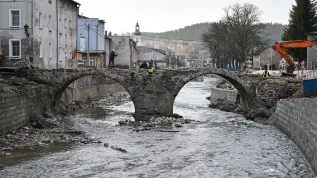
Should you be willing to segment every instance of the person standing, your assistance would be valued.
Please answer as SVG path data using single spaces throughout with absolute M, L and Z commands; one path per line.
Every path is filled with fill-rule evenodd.
M 115 53 L 115 49 L 114 48 L 110 54 L 109 63 L 108 67 L 110 67 L 112 62 L 112 67 L 114 68 L 114 60 L 116 56 L 117 58 L 118 54 Z
M 151 74 L 155 71 L 152 63 L 150 63 L 148 69 L 147 69 L 149 74 Z
M 262 75 L 264 78 L 268 78 L 270 75 L 268 71 L 267 72 L 267 68 L 266 66 L 264 73 Z
M 146 61 L 144 61 L 140 66 L 139 70 L 140 69 L 143 69 L 141 68 L 146 69 L 148 68 Z

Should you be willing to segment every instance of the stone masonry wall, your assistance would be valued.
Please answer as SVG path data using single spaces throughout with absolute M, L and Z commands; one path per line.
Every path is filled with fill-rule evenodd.
M 67 89 L 62 96 L 61 100 L 65 103 L 67 104 L 71 104 L 74 101 L 85 101 L 89 99 L 87 98 L 95 99 L 93 98 L 98 98 L 106 96 L 108 94 L 112 94 L 116 92 L 125 91 L 126 91 L 120 84 L 116 83 L 117 84 L 103 85 L 89 86 L 73 88 L 70 87 L 68 88 Z
M 49 92 L 49 88 L 42 86 L 38 87 L 31 87 L 29 91 L 26 93 L 15 91 L 9 90 L 6 92 L 0 94 L 0 136 L 8 132 L 15 130 L 24 126 L 29 123 L 30 119 L 34 118 L 38 116 L 43 116 L 44 111 L 45 101 L 49 100 L 47 97 Z
M 50 88 L 43 86 L 39 86 L 35 87 L 27 87 L 26 91 L 22 91 L 8 90 L 4 93 L 0 93 L 0 136 L 9 132 L 25 126 L 29 124 L 31 119 L 38 117 L 43 117 L 45 103 L 50 101 L 49 95 L 50 91 Z M 93 98 L 103 97 L 107 94 L 112 93 L 119 91 L 125 91 L 125 89 L 118 83 L 106 85 L 97 85 L 81 87 L 72 88 L 70 87 L 66 90 L 61 99 L 68 104 L 72 103 L 74 101 L 84 101 L 88 99 L 88 97 Z
M 317 174 L 317 109 L 316 111 L 317 105 L 317 98 L 297 98 L 299 99 L 280 100 L 277 105 L 276 110 L 273 116 L 272 115 L 273 120 L 273 124 L 294 141 L 305 156 L 308 161 L 316 174 Z
M 212 103 L 216 103 L 217 99 L 225 99 L 234 104 L 236 102 L 236 98 L 238 93 L 236 90 L 231 90 L 215 88 L 211 88 L 210 102 Z

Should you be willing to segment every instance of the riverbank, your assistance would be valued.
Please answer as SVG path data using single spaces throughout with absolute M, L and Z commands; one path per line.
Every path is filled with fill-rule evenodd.
M 18 129 L 14 131 L 8 133 L 0 137 L 0 155 L 10 155 L 10 152 L 15 149 L 26 149 L 24 148 L 32 149 L 38 146 L 42 146 L 50 144 L 62 143 L 81 144 L 95 143 L 99 143 L 100 141 L 92 139 L 87 136 L 85 132 L 78 130 L 74 130 L 72 126 L 73 124 L 68 121 L 63 117 L 84 108 L 104 107 L 105 106 L 120 105 L 130 101 L 130 97 L 124 92 L 117 92 L 119 93 L 110 94 L 105 97 L 92 99 L 85 101 L 76 101 L 69 105 L 61 104 L 60 115 L 54 116 L 50 116 L 46 118 L 33 118 L 27 126 Z M 102 98 L 102 102 L 100 102 Z
M 247 81 L 252 83 L 248 84 L 255 86 L 256 97 L 257 105 L 249 108 L 245 108 L 242 104 L 238 93 L 230 83 L 222 79 L 218 79 L 215 87 L 211 89 L 211 95 L 206 99 L 210 99 L 210 103 L 209 107 L 212 108 L 217 109 L 228 112 L 231 112 L 243 115 L 246 119 L 251 120 L 262 123 L 266 123 L 267 120 L 271 117 L 275 110 L 276 104 L 280 98 L 281 99 L 300 96 L 301 90 L 300 83 L 296 79 L 286 78 L 269 78 L 271 79 L 256 78 L 259 76 L 251 76 L 248 78 L 244 76 Z

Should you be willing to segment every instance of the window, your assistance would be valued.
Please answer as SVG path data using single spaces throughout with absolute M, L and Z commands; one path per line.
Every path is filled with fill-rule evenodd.
M 67 38 L 67 34 L 65 34 L 65 45 L 66 47 L 68 42 Z
M 52 0 L 49 0 L 49 4 L 52 4 Z
M 14 58 L 18 59 L 21 58 L 21 40 L 19 39 L 9 39 L 9 58 Z
M 59 61 L 62 62 L 62 52 L 63 52 L 61 47 L 59 47 Z
M 80 37 L 80 42 L 79 47 L 81 52 L 84 52 L 85 50 L 85 37 Z
M 52 46 L 50 42 L 49 44 L 49 59 L 53 58 L 52 57 Z
M 42 29 L 43 27 L 43 19 L 41 11 L 39 14 L 39 28 Z
M 48 24 L 49 32 L 52 32 L 51 26 L 52 27 L 51 23 L 52 23 L 51 19 L 51 15 L 49 15 Z
M 40 45 L 40 51 L 39 58 L 43 58 L 43 43 L 41 41 L 39 45 Z
M 21 28 L 21 9 L 10 9 L 9 12 L 9 27 L 12 28 Z
M 64 26 L 66 30 L 67 28 L 67 19 L 64 20 Z
M 59 33 L 62 33 L 61 26 L 62 26 L 61 21 L 61 19 L 59 19 Z
M 72 22 L 73 21 L 69 20 L 69 33 L 71 37 L 72 35 Z

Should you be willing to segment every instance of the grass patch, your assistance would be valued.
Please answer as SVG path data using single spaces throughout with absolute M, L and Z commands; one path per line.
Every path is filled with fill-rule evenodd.
M 39 84 L 33 81 L 30 81 L 24 78 L 20 78 L 22 79 L 18 79 L 18 83 L 20 83 L 24 85 L 28 85 L 39 86 Z

